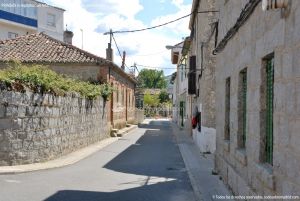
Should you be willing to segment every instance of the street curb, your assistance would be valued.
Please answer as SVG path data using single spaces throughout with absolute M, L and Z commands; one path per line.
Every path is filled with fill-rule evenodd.
M 130 127 L 126 127 L 117 132 L 117 136 L 120 137 L 122 137 L 129 133 L 131 131 L 139 127 L 136 125 L 131 125 Z
M 11 166 L 0 166 L 0 175 L 15 174 L 19 174 L 29 172 L 58 168 L 67 166 L 72 165 L 86 158 L 107 146 L 119 140 L 122 137 L 110 137 L 100 141 L 83 148 L 56 159 L 42 163 L 36 163 L 23 165 Z M 127 128 L 123 131 L 120 132 L 122 132 L 122 136 L 137 128 L 137 124 Z
M 203 201 L 202 195 L 195 178 L 194 177 L 192 173 L 191 167 L 190 166 L 188 162 L 183 153 L 182 148 L 183 147 L 179 146 L 179 143 L 177 135 L 175 132 L 177 132 L 177 131 L 174 124 L 171 122 L 173 134 L 175 136 L 176 142 L 179 148 L 181 155 L 182 158 L 184 162 L 187 172 L 188 173 L 191 184 L 195 197 L 196 201 Z

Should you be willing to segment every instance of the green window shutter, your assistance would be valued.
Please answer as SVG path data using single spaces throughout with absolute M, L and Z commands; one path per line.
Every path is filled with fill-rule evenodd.
M 184 126 L 184 109 L 185 105 L 184 101 L 180 101 L 180 114 L 181 120 L 180 118 L 181 122 L 181 126 Z
M 242 133 L 243 147 L 245 147 L 246 143 L 246 136 L 247 114 L 247 69 L 245 69 L 242 74 L 242 111 L 243 111 L 242 115 L 243 123 L 242 121 L 243 126 Z
M 226 80 L 225 93 L 225 134 L 224 139 L 226 140 L 230 140 L 230 93 L 231 79 L 229 76 Z
M 266 85 L 267 83 L 266 90 L 266 138 L 266 162 L 272 164 L 273 164 L 273 108 L 274 88 L 273 90 L 274 82 L 274 60 L 273 58 L 267 61 L 266 72 Z
M 180 116 L 183 116 L 183 102 L 181 100 L 180 105 Z

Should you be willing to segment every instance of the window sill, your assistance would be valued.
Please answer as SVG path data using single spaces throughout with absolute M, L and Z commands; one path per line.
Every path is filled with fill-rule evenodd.
M 246 149 L 244 148 L 238 148 L 240 149 L 236 149 L 235 153 L 235 157 L 243 166 L 247 166 L 247 158 Z
M 267 185 L 267 187 L 273 190 L 275 189 L 275 179 L 273 173 L 273 168 L 270 164 L 264 163 L 259 163 L 261 164 L 256 164 L 256 167 L 258 171 L 257 178 L 259 180 L 266 185 Z
M 223 148 L 224 152 L 230 152 L 230 140 L 223 140 Z

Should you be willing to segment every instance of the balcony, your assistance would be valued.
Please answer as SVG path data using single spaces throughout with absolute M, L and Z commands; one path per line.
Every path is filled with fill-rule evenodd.
M 37 28 L 38 24 L 37 20 L 35 19 L 30 18 L 19 15 L 12 13 L 1 10 L 0 11 L 0 20 L 2 19 L 17 23 L 24 25 L 26 25 L 28 26 Z

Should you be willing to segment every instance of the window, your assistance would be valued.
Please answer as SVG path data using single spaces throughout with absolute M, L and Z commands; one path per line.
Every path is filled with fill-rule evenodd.
M 182 128 L 184 126 L 184 122 L 185 110 L 185 102 L 184 101 L 180 101 L 180 109 L 179 107 L 180 111 L 180 122 Z
M 9 39 L 13 39 L 19 36 L 18 35 L 17 33 L 9 32 L 8 33 L 8 37 Z
M 247 70 L 245 67 L 239 74 L 239 79 L 238 98 L 238 148 L 244 148 L 246 147 L 246 143 L 247 125 Z
M 189 60 L 189 65 L 188 82 L 188 94 L 196 94 L 196 83 L 197 85 L 196 80 L 196 56 L 191 56 Z
M 116 102 L 119 103 L 119 86 L 117 86 L 116 95 Z
M 231 79 L 229 76 L 226 80 L 225 87 L 225 130 L 224 134 L 225 132 L 224 139 L 226 140 L 230 140 L 230 91 Z
M 269 55 L 271 56 L 267 56 L 263 63 L 262 74 L 261 98 L 261 134 L 263 145 L 261 152 L 263 153 L 261 158 L 262 162 L 265 162 L 272 165 L 273 163 L 273 110 L 274 88 L 274 54 Z
M 55 21 L 56 23 L 56 16 L 53 14 L 48 13 L 47 16 L 47 25 L 50 26 L 55 27 L 56 25 Z
M 25 16 L 33 19 L 37 19 L 37 7 L 33 4 L 27 4 L 27 7 L 25 7 L 26 11 L 25 10 L 26 14 Z
M 124 94 L 126 93 L 124 93 L 126 89 L 125 88 L 123 85 L 122 90 L 122 104 L 125 105 L 126 103 L 125 104 L 126 98 L 125 100 L 125 95 Z
M 130 96 L 130 92 L 131 94 L 130 90 L 128 95 L 129 103 L 129 107 L 130 105 L 130 99 L 131 101 Z
M 19 0 L 14 0 L 15 6 L 14 5 L 15 10 L 14 8 L 14 13 L 18 15 L 21 15 L 21 1 Z

